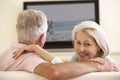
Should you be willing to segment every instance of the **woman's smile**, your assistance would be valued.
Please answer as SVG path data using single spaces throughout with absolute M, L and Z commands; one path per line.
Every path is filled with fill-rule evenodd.
M 86 53 L 79 53 L 77 54 L 81 57 L 85 57 L 89 55 Z

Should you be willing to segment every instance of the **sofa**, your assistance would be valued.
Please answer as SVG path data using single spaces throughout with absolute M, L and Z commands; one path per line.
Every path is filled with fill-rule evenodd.
M 0 80 L 47 80 L 47 79 L 36 74 L 23 71 L 0 71 Z M 70 79 L 67 80 L 89 80 L 87 79 L 92 80 L 120 80 L 120 72 L 91 72 L 93 73 L 90 73 L 80 76 Z M 65 61 L 69 61 L 71 57 L 73 54 L 73 52 L 52 52 L 53 54 L 61 58 Z M 111 56 L 116 62 L 118 66 L 119 71 L 120 71 L 120 61 L 119 63 L 120 59 L 120 53 L 112 53 L 110 54 Z
M 22 71 L 0 71 L 0 80 L 48 80 L 45 78 L 40 76 L 33 73 L 30 73 Z M 96 72 L 92 73 L 88 73 L 88 74 L 77 77 L 70 79 L 67 80 L 89 80 L 87 79 L 92 80 L 120 80 L 120 72 Z

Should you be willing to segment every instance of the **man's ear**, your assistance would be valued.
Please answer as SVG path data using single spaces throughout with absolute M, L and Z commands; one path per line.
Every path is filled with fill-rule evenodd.
M 43 34 L 45 33 L 41 34 L 40 38 L 39 36 L 38 44 L 42 47 L 44 46 L 45 40 L 45 34 Z

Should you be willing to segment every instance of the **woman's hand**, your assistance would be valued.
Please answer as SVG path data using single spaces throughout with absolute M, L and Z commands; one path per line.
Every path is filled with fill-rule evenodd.
M 52 58 L 53 60 L 55 56 L 54 56 L 50 53 L 44 49 L 42 48 L 38 45 L 32 44 L 33 45 L 28 45 L 23 47 L 19 49 L 14 53 L 13 54 L 13 58 L 16 59 L 22 54 L 26 51 L 29 52 L 33 52 L 37 53 L 40 57 L 47 61 L 51 62 L 52 60 Z
M 106 71 L 104 72 L 109 71 L 118 72 L 118 69 L 116 64 L 112 62 L 111 62 L 108 60 L 103 59 L 98 57 L 99 58 L 95 58 L 88 60 L 91 62 L 97 62 L 102 65 L 105 65 L 106 69 L 105 69 L 101 67 L 101 71 Z M 108 66 L 108 64 L 109 64 L 109 65 Z
M 104 64 L 105 63 L 103 59 L 99 57 L 95 58 L 93 58 L 88 61 L 90 61 L 97 62 L 101 64 Z
M 36 48 L 40 46 L 38 45 L 29 45 L 25 46 L 19 49 L 15 52 L 13 54 L 13 58 L 16 59 L 22 54 L 24 54 L 22 53 L 26 51 L 29 52 L 36 52 Z

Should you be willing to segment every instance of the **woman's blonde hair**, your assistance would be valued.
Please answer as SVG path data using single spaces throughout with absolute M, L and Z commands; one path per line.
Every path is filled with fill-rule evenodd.
M 83 31 L 92 37 L 93 37 L 93 38 L 101 49 L 99 52 L 100 56 L 98 57 L 104 57 L 109 54 L 109 49 L 108 42 L 107 42 L 105 34 L 101 28 L 96 22 L 92 21 L 85 21 L 81 22 L 81 23 L 76 25 L 72 31 L 72 38 L 74 41 L 76 37 L 76 33 L 80 31 L 80 30 Z

